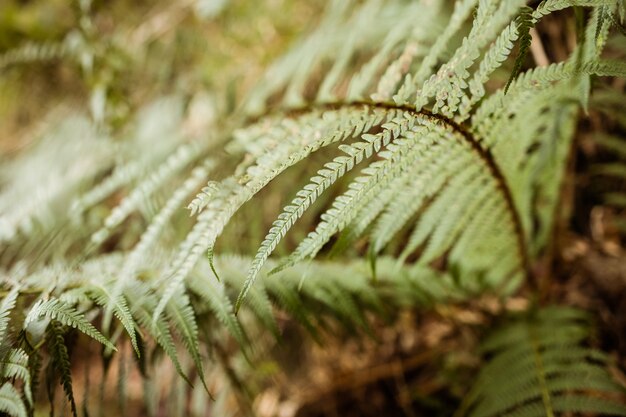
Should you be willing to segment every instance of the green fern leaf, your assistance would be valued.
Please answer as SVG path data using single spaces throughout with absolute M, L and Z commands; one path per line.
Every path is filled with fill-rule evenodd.
M 166 307 L 167 315 L 174 324 L 174 328 L 181 337 L 184 345 L 191 356 L 198 372 L 198 375 L 206 391 L 210 396 L 210 392 L 205 380 L 202 362 L 199 349 L 199 338 L 197 325 L 194 311 L 190 304 L 188 296 L 182 293 L 178 293 L 171 298 Z
M 533 11 L 531 7 L 523 7 L 520 12 L 518 19 L 518 24 L 517 29 L 519 36 L 519 48 L 518 53 L 515 59 L 514 65 L 508 80 L 504 89 L 504 93 L 506 94 L 512 82 L 518 75 L 521 71 L 531 45 L 532 38 L 529 31 L 534 27 Z
M 29 405 L 33 407 L 33 400 L 30 371 L 28 366 L 29 362 L 29 356 L 21 349 L 12 349 L 9 353 L 0 363 L 2 366 L 2 376 L 7 379 L 20 378 L 24 383 L 23 388 L 24 394 Z
M 107 306 L 111 306 L 114 314 L 124 327 L 130 338 L 133 348 L 138 356 L 140 356 L 139 346 L 137 340 L 137 332 L 134 320 L 133 318 L 126 299 L 123 294 L 119 294 L 115 299 L 113 293 L 104 285 L 92 285 L 90 289 L 90 295 L 98 305 L 105 307 Z
M 274 223 L 258 251 L 243 288 L 236 302 L 235 311 L 239 309 L 242 302 L 266 260 L 287 232 L 310 205 L 329 187 L 364 159 L 371 157 L 374 152 L 379 152 L 382 147 L 386 146 L 396 138 L 405 132 L 409 124 L 409 119 L 404 115 L 400 115 L 383 125 L 383 133 L 375 135 L 366 134 L 362 136 L 363 141 L 341 148 L 348 156 L 342 156 L 335 158 L 333 162 L 327 163 L 324 169 L 318 171 L 318 175 L 312 178 L 310 183 L 301 190 L 291 204 L 287 206 Z
M 61 323 L 76 329 L 106 346 L 108 349 L 116 350 L 115 346 L 98 331 L 91 323 L 86 320 L 84 316 L 75 310 L 74 308 L 58 299 L 53 298 L 46 301 L 40 300 L 35 303 L 31 308 L 24 322 L 24 328 L 28 327 L 29 324 L 37 320 L 42 316 L 52 320 L 57 320 Z
M 218 183 L 214 181 L 209 181 L 207 185 L 203 187 L 201 191 L 191 202 L 187 207 L 190 211 L 191 216 L 201 212 L 208 204 L 212 196 L 214 195 L 218 188 Z
M 189 285 L 190 289 L 202 297 L 202 298 L 209 306 L 217 318 L 229 331 L 234 338 L 244 347 L 247 345 L 247 338 L 237 319 L 234 314 L 232 303 L 226 294 L 224 285 L 217 283 L 206 275 L 202 274 L 194 277 L 190 280 Z
M 60 382 L 67 398 L 70 403 L 72 415 L 77 417 L 77 409 L 73 392 L 71 372 L 71 364 L 68 351 L 65 342 L 64 335 L 61 323 L 54 320 L 52 320 L 48 328 L 52 353 L 52 363 L 59 374 Z
M 126 287 L 125 291 L 127 295 L 127 299 L 130 300 L 130 308 L 139 325 L 146 330 L 146 332 L 152 336 L 163 350 L 167 354 L 179 375 L 191 386 L 191 382 L 183 370 L 178 355 L 175 342 L 165 317 L 160 317 L 155 323 L 152 316 L 157 303 L 156 298 L 149 287 L 142 283 L 136 281 Z
M 248 301 L 247 305 L 251 311 L 263 325 L 273 333 L 276 338 L 280 338 L 280 333 L 275 317 L 272 304 L 269 298 L 265 287 L 261 281 L 260 285 L 256 285 L 252 287 L 248 295 Z M 219 263 L 221 269 L 228 278 L 225 284 L 229 284 L 236 288 L 242 287 L 246 277 L 242 272 L 249 268 L 249 263 L 247 259 L 231 256 L 226 257 L 222 256 Z
M 125 218 L 135 210 L 143 202 L 177 172 L 196 159 L 202 152 L 202 147 L 192 144 L 180 146 L 176 152 L 172 155 L 156 170 L 150 175 L 129 194 L 118 206 L 114 208 L 110 215 L 105 219 L 103 227 L 92 235 L 92 244 L 97 246 L 103 243 L 108 237 L 111 231 L 122 223 Z M 209 146 L 206 143 L 204 147 Z
M 482 368 L 474 386 L 464 401 L 460 414 L 475 417 L 484 417 L 505 415 L 523 417 L 552 415 L 563 412 L 584 413 L 588 412 L 615 415 L 626 415 L 626 406 L 604 396 L 611 393 L 624 394 L 626 390 L 614 381 L 606 370 L 607 356 L 600 352 L 580 346 L 589 335 L 589 328 L 584 314 L 573 309 L 551 307 L 539 311 L 534 315 L 514 321 L 493 334 L 483 345 L 483 350 L 495 354 L 489 363 Z
M 4 297 L 0 303 L 0 347 L 4 347 L 6 340 L 11 311 L 15 308 L 17 297 L 19 293 L 19 286 L 14 286 L 8 294 Z
M 0 388 L 0 411 L 4 412 L 13 417 L 27 417 L 28 415 L 27 410 L 18 392 L 12 384 L 6 381 Z

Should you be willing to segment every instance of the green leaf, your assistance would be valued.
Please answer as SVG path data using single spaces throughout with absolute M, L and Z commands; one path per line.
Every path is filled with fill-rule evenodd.
M 6 381 L 0 388 L 0 411 L 6 412 L 9 416 L 18 417 L 27 417 L 27 411 L 25 406 L 21 399 L 21 397 L 18 392 L 12 384 Z
M 84 315 L 75 310 L 73 307 L 55 298 L 45 301 L 41 300 L 37 301 L 30 310 L 24 322 L 24 328 L 41 317 L 45 317 L 51 320 L 56 320 L 63 324 L 76 329 L 113 350 L 117 350 L 113 344 L 107 339 L 89 322 L 85 319 Z

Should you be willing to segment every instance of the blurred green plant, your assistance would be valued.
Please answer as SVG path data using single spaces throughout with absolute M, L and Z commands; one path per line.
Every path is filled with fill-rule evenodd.
M 606 0 L 547 0 L 529 9 L 523 1 L 330 1 L 321 17 L 308 21 L 319 6 L 289 1 L 265 2 L 181 1 L 160 5 L 143 17 L 149 6 L 81 1 L 69 13 L 71 22 L 39 40 L 35 32 L 0 56 L 4 82 L 10 86 L 26 74 L 25 64 L 55 61 L 56 70 L 47 64 L 40 76 L 69 70 L 76 93 L 61 96 L 69 108 L 80 105 L 89 111 L 60 110 L 30 134 L 30 144 L 0 165 L 0 258 L 3 298 L 0 308 L 0 354 L 3 359 L 0 410 L 19 417 L 34 413 L 43 393 L 38 384 L 44 366 L 47 396 L 54 407 L 56 382 L 60 381 L 74 416 L 79 412 L 71 374 L 73 335 L 82 332 L 103 343 L 104 375 L 117 355 L 124 371 L 124 334 L 134 351 L 144 384 L 146 411 L 156 415 L 161 393 L 156 377 L 159 355 L 165 353 L 184 382 L 215 395 L 214 414 L 225 415 L 231 394 L 245 408 L 259 381 L 241 363 L 258 361 L 281 334 L 272 305 L 285 310 L 318 339 L 337 322 L 345 328 L 368 331 L 368 313 L 394 317 L 400 309 L 473 300 L 488 293 L 504 299 L 527 283 L 533 297 L 542 297 L 544 287 L 534 267 L 551 242 L 580 106 L 609 104 L 591 88 L 597 76 L 625 77 L 625 61 L 601 57 L 612 26 L 624 21 L 624 3 Z M 534 28 L 543 17 L 571 7 L 585 7 L 581 40 L 568 60 L 522 71 Z M 553 415 L 555 410 L 578 412 L 582 404 L 598 403 L 585 389 L 586 374 L 570 373 L 568 363 L 554 362 L 586 399 L 562 402 L 535 377 L 526 397 L 503 398 L 497 410 L 520 414 L 532 399 L 531 415 Z M 474 414 L 495 403 L 489 396 L 499 394 L 488 377 L 480 376 L 467 404 Z M 561 309 L 539 310 L 532 305 L 540 329 L 558 328 Z M 185 414 L 186 385 L 171 386 L 173 414 Z M 598 410 L 626 416 L 626 408 L 615 401 Z M 535 353 L 547 367 L 554 356 L 540 343 Z M 118 378 L 121 408 L 125 403 L 125 371 Z M 255 252 L 252 261 L 223 254 Z M 307 26 L 310 33 L 292 42 L 293 34 Z M 289 44 L 289 51 L 268 65 L 268 60 Z M 130 11 L 124 26 L 111 20 Z M 503 332 L 530 328 L 513 322 Z M 235 351 L 225 348 L 232 339 L 241 347 Z M 508 59 L 519 41 L 518 60 Z M 18 23 L 8 23 L 6 33 L 16 32 Z M 593 375 L 610 385 L 609 374 Z M 516 345 L 495 348 L 504 355 Z M 45 7 L 35 1 L 29 7 L 40 11 Z M 333 260 L 319 261 L 323 254 L 335 255 Z M 86 386 L 85 410 L 91 408 Z

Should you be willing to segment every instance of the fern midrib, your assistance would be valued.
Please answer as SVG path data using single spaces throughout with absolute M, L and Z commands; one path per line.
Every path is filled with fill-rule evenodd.
M 532 347 L 535 363 L 542 401 L 547 417 L 554 417 L 554 413 L 552 403 L 550 392 L 547 386 L 546 377 L 542 356 L 540 342 L 533 327 L 529 327 L 528 330 L 529 340 Z

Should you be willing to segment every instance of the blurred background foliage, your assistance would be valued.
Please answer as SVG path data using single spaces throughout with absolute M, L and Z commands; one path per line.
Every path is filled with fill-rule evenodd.
M 6 164 L 58 122 L 81 110 L 101 132 L 116 141 L 128 138 L 138 117 L 161 117 L 162 109 L 169 109 L 186 134 L 202 138 L 208 118 L 236 112 L 238 104 L 273 60 L 303 35 L 317 26 L 325 2 L 281 0 L 248 1 L 244 0 L 0 0 L 0 164 Z M 276 348 L 275 357 L 253 369 L 259 385 L 270 378 L 274 384 L 255 398 L 254 407 L 260 415 L 271 415 L 283 393 L 308 393 L 300 415 L 316 415 L 355 412 L 354 404 L 368 404 L 372 415 L 382 409 L 401 415 L 410 415 L 405 406 L 413 401 L 446 416 L 469 383 L 468 370 L 480 360 L 468 351 L 479 343 L 480 333 L 475 327 L 489 328 L 491 317 L 484 312 L 496 309 L 494 299 L 482 299 L 469 306 L 440 306 L 418 318 L 410 312 L 403 312 L 394 325 L 372 319 L 372 338 L 329 338 L 323 347 L 316 345 L 285 317 L 279 317 L 285 342 Z M 598 333 L 618 335 L 603 339 L 607 351 L 626 351 L 626 341 L 617 329 L 626 328 L 624 297 L 624 286 L 606 291 L 614 296 L 616 307 L 597 301 L 606 298 L 603 287 L 589 289 L 609 260 L 622 265 L 624 234 L 611 225 L 624 218 L 626 204 L 621 199 L 626 182 L 619 174 L 608 189 L 620 191 L 607 205 L 601 185 L 610 181 L 605 178 L 590 185 L 594 172 L 589 166 L 626 155 L 621 147 L 618 153 L 603 154 L 594 132 L 604 129 L 623 139 L 623 81 L 615 80 L 606 93 L 613 98 L 603 111 L 594 110 L 581 127 L 582 145 L 577 151 L 582 164 L 573 171 L 578 177 L 570 183 L 574 227 L 562 226 L 562 263 L 561 280 L 553 283 L 570 304 L 600 311 L 602 325 Z M 262 192 L 263 207 L 248 205 L 230 225 L 219 245 L 222 253 L 235 248 L 240 252 L 251 254 L 294 188 L 300 188 L 312 172 L 326 157 L 322 151 Z M 558 17 L 539 26 L 551 61 L 563 60 L 572 46 L 572 19 Z M 143 223 L 134 221 L 124 235 L 127 241 L 115 242 L 119 249 L 130 247 L 142 231 Z M 283 246 L 291 247 L 306 235 L 306 226 L 288 236 Z M 504 309 L 525 309 L 528 301 L 524 296 L 512 299 Z M 90 221 L 98 224 L 110 213 L 104 204 Z M 319 212 L 311 209 L 301 221 L 306 225 L 313 224 Z M 150 110 L 150 104 L 165 96 L 166 107 Z M 206 399 L 201 392 L 193 397 L 201 410 Z M 398 410 L 389 410 L 385 397 L 392 397 Z M 114 380 L 108 387 L 107 397 L 115 398 Z M 624 37 L 617 38 L 615 50 L 623 51 Z M 133 393 L 135 377 L 130 379 L 130 399 L 141 396 Z M 318 203 L 322 208 L 334 195 L 328 193 Z M 507 66 L 499 76 L 505 82 L 510 70 Z M 174 221 L 188 222 L 186 211 Z M 338 370 L 353 376 L 336 379 Z M 183 384 L 177 378 L 159 383 Z M 248 370 L 244 360 L 234 365 Z M 419 390 L 408 390 L 407 385 L 419 385 Z M 125 360 L 130 361 L 130 349 L 127 345 Z M 379 382 L 377 391 L 370 381 Z M 290 408 L 288 400 L 280 406 Z
M 54 107 L 88 105 L 91 117 L 105 129 L 117 129 L 123 126 L 135 109 L 155 97 L 173 93 L 180 94 L 188 101 L 203 90 L 217 94 L 221 105 L 232 107 L 259 75 L 262 69 L 300 33 L 315 25 L 322 4 L 317 2 L 296 2 L 285 0 L 254 2 L 221 0 L 123 1 L 5 0 L 0 5 L 0 119 L 4 120 L 0 127 L 1 147 L 8 151 L 25 143 L 14 138 L 35 126 L 37 121 Z

